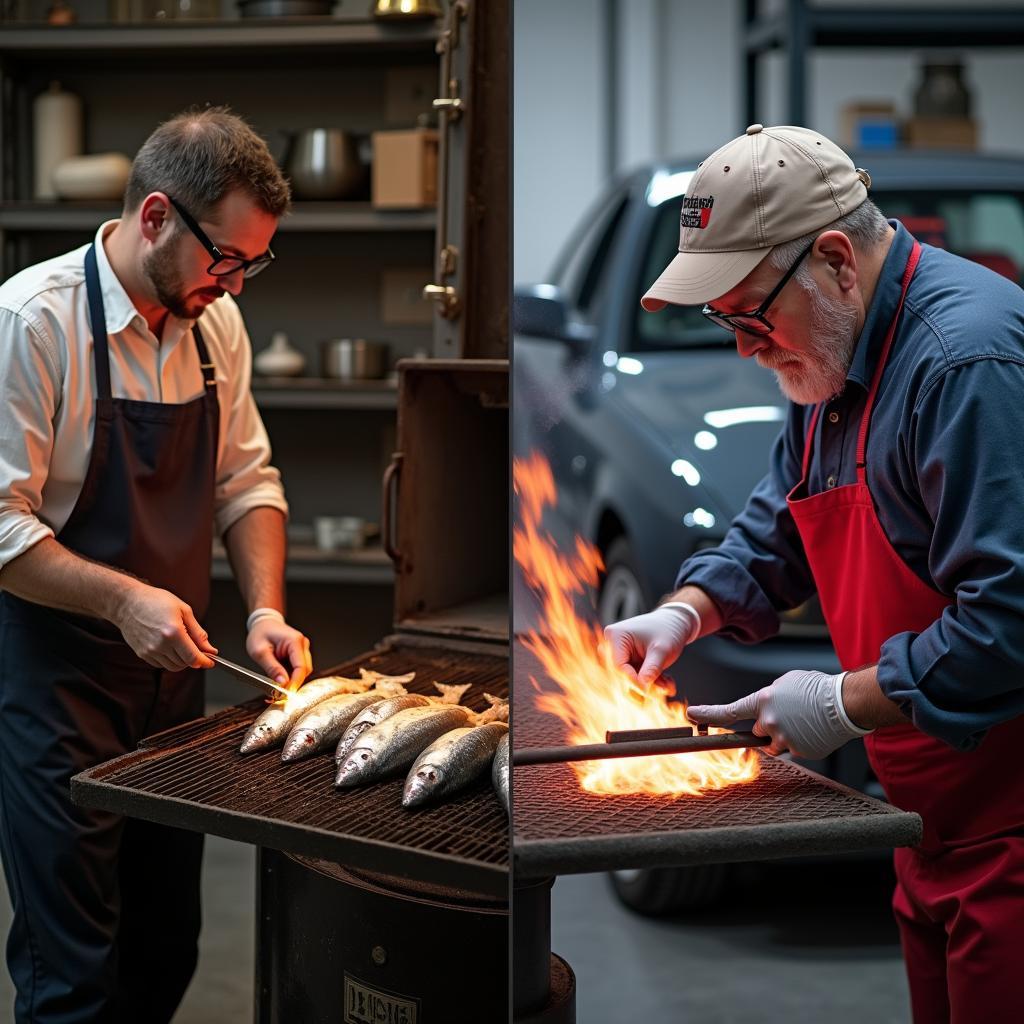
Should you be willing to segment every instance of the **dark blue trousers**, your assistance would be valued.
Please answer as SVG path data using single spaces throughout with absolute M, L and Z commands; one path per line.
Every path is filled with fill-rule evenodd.
M 0 851 L 14 912 L 6 959 L 16 988 L 15 1019 L 19 1024 L 160 1024 L 170 1020 L 195 970 L 200 922 L 200 870 L 204 836 L 74 805 L 70 797 L 70 779 L 75 773 L 132 750 L 147 735 L 203 715 L 202 672 L 167 673 L 145 665 L 126 646 L 115 628 L 97 620 L 61 613 L 0 593 Z

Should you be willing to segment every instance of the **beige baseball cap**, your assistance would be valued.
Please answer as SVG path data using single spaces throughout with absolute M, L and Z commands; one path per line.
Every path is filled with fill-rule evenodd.
M 833 142 L 810 129 L 794 126 L 765 127 L 754 123 L 742 135 L 721 147 L 699 165 L 681 202 L 679 253 L 641 299 L 642 308 L 653 313 L 669 303 L 687 305 L 707 303 L 731 290 L 751 272 L 774 247 L 814 231 L 853 211 L 866 199 L 871 177 L 862 169 L 855 168 L 849 156 Z

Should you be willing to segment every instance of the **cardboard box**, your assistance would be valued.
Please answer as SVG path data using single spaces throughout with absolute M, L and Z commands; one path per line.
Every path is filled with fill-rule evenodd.
M 372 206 L 384 209 L 415 209 L 436 206 L 437 199 L 438 149 L 438 132 L 433 129 L 411 129 L 413 130 L 375 132 L 372 136 L 373 155 L 372 176 Z
M 978 123 L 969 118 L 933 118 L 913 117 L 906 122 L 905 131 L 906 142 L 910 147 L 927 148 L 943 148 L 973 150 L 977 148 Z
M 885 148 L 895 148 L 900 143 L 900 125 L 894 103 L 882 101 L 873 102 L 855 102 L 847 104 L 840 110 L 842 145 L 848 149 Z

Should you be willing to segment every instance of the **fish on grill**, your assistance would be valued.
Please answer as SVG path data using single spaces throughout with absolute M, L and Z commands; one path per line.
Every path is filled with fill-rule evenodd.
M 508 725 L 500 721 L 491 721 L 483 724 L 457 728 L 444 734 L 428 746 L 416 759 L 407 777 L 402 798 L 403 806 L 409 808 L 450 796 L 470 784 L 491 766 L 498 743 L 508 734 Z
M 246 754 L 269 749 L 281 743 L 299 717 L 319 702 L 342 693 L 361 693 L 371 688 L 373 681 L 366 679 L 354 679 L 338 676 L 327 676 L 307 682 L 285 700 L 276 701 L 261 714 L 248 729 L 241 744 L 240 752 Z
M 372 688 L 363 693 L 342 693 L 319 702 L 301 716 L 294 724 L 287 736 L 282 754 L 282 762 L 294 762 L 313 755 L 333 745 L 359 713 L 388 699 L 405 694 L 405 689 L 402 683 L 382 677 L 375 681 Z
M 448 685 L 435 682 L 434 685 L 440 693 L 440 697 L 417 694 L 405 694 L 393 697 L 370 706 L 359 712 L 353 719 L 339 741 L 335 755 L 336 762 L 340 764 L 361 734 L 367 730 L 406 708 L 442 704 L 459 704 L 462 697 L 471 684 L 455 685 Z
M 507 731 L 500 739 L 494 756 L 492 768 L 492 781 L 495 789 L 507 813 L 510 813 L 509 765 L 510 755 L 510 744 L 509 735 Z
M 388 778 L 409 768 L 419 754 L 433 741 L 450 730 L 471 724 L 476 716 L 470 710 L 460 705 L 439 704 L 405 708 L 362 733 L 338 768 L 335 785 L 344 788 Z

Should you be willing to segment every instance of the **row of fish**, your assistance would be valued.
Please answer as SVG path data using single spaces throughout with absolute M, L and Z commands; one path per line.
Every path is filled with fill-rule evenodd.
M 390 676 L 360 668 L 360 678 L 324 677 L 307 683 L 282 703 L 275 703 L 260 715 L 244 736 L 240 751 L 245 754 L 284 745 L 282 760 L 290 763 L 321 752 L 336 744 L 336 787 L 345 788 L 386 779 L 409 769 L 403 796 L 403 806 L 412 807 L 451 795 L 465 787 L 492 765 L 492 778 L 500 799 L 508 810 L 508 700 L 485 695 L 490 707 L 479 714 L 458 703 L 470 685 L 451 686 L 435 683 L 439 696 L 408 693 L 404 687 L 416 674 Z

